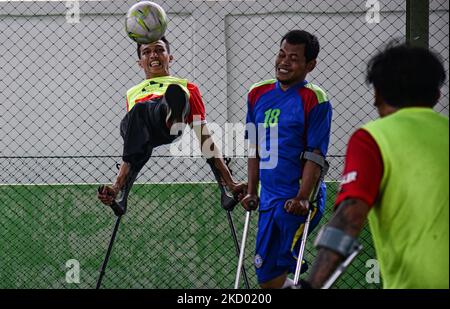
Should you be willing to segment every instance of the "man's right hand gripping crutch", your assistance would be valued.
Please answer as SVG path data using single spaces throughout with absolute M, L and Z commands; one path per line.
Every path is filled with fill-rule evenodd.
M 306 217 L 299 252 L 297 259 L 297 263 L 294 278 L 294 285 L 298 284 L 300 275 L 307 238 L 313 210 L 317 205 L 317 200 L 321 185 L 327 172 L 328 172 L 329 164 L 321 154 L 315 152 L 307 151 L 301 154 L 301 160 L 312 162 L 316 166 L 320 168 L 320 173 L 316 182 L 308 199 L 295 198 L 287 201 L 285 205 L 286 211 L 298 215 L 305 215 L 306 211 Z

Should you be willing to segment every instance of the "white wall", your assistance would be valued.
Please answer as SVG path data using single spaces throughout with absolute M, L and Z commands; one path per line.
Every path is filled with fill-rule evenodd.
M 116 173 L 114 163 L 120 160 L 122 142 L 119 135 L 118 125 L 125 112 L 124 94 L 126 90 L 144 78 L 136 64 L 135 46 L 126 36 L 123 29 L 124 14 L 134 1 L 103 1 L 99 2 L 80 2 L 80 23 L 70 24 L 66 21 L 67 8 L 64 2 L 0 2 L 0 166 L 2 170 L 0 183 L 15 183 L 110 182 Z M 175 60 L 172 66 L 172 74 L 190 79 L 199 85 L 207 110 L 207 120 L 223 126 L 225 122 L 243 122 L 245 118 L 246 92 L 252 83 L 273 77 L 273 63 L 282 35 L 290 29 L 301 28 L 317 34 L 322 47 L 318 61 L 318 66 L 308 79 L 326 90 L 334 108 L 332 136 L 329 152 L 332 168 L 329 179 L 338 179 L 348 136 L 361 124 L 376 117 L 370 89 L 364 84 L 365 65 L 369 55 L 392 37 L 405 37 L 405 6 L 402 1 L 382 1 L 381 23 L 367 24 L 365 18 L 366 12 L 365 1 L 193 1 L 168 1 L 160 2 L 169 15 L 168 37 Z M 141 181 L 192 181 L 213 180 L 207 168 L 203 168 L 203 159 L 170 159 L 167 146 L 156 150 Z M 430 46 L 443 55 L 448 73 L 448 1 L 432 1 L 430 20 Z M 232 163 L 238 179 L 245 179 L 245 160 L 239 158 Z M 444 95 L 436 109 L 448 116 L 448 81 L 443 90 Z

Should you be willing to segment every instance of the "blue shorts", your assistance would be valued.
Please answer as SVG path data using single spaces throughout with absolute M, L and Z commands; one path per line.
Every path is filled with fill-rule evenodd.
M 287 213 L 284 207 L 285 199 L 269 209 L 259 212 L 257 239 L 256 240 L 256 252 L 254 260 L 258 282 L 260 284 L 271 280 L 285 273 L 295 273 L 296 265 L 306 216 L 299 216 Z M 318 208 L 314 208 L 309 228 L 309 233 L 316 227 L 322 217 L 322 213 Z

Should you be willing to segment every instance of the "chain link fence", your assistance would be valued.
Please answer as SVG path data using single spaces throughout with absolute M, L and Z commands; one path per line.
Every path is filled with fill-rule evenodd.
M 8 2 L 0 1 L 0 167 L 2 172 L 0 176 L 0 288 L 93 288 L 112 233 L 114 215 L 96 199 L 97 185 L 113 181 L 121 158 L 122 142 L 119 133 L 119 122 L 126 113 L 125 92 L 145 78 L 138 65 L 135 45 L 124 33 L 124 14 L 135 1 L 88 1 Z M 403 1 L 267 1 L 182 1 L 168 0 L 160 3 L 169 15 L 167 36 L 174 58 L 170 74 L 188 79 L 199 86 L 206 108 L 208 122 L 215 132 L 215 141 L 220 144 L 225 139 L 222 130 L 227 123 L 245 123 L 246 94 L 251 84 L 274 76 L 274 62 L 281 38 L 287 31 L 296 28 L 304 29 L 317 35 L 321 45 L 317 68 L 307 78 L 326 90 L 334 109 L 331 140 L 329 150 L 330 171 L 327 177 L 327 211 L 320 224 L 327 222 L 331 214 L 349 136 L 358 126 L 377 117 L 372 101 L 372 91 L 365 83 L 365 68 L 370 55 L 392 38 L 405 38 L 406 6 Z M 205 159 L 198 156 L 172 157 L 169 145 L 156 150 L 139 177 L 129 199 L 129 211 L 122 221 L 103 283 L 104 288 L 232 288 L 234 281 L 237 259 L 225 211 L 220 207 L 218 190 Z M 337 284 L 336 288 L 379 288 L 381 284 L 369 230 L 365 228 L 360 238 L 365 248 Z M 443 56 L 448 74 L 448 28 L 449 6 L 447 1 L 430 1 L 429 46 Z M 257 288 L 253 257 L 257 218 L 251 220 L 245 264 L 252 288 Z M 231 152 L 231 166 L 236 180 L 246 181 L 246 159 Z M 445 115 L 449 112 L 448 81 L 436 110 Z M 232 214 L 240 238 L 243 227 L 244 210 L 238 206 Z M 194 142 L 193 151 L 199 153 L 192 132 L 187 131 L 181 141 Z M 309 241 L 305 258 L 311 263 L 316 253 Z M 234 137 L 236 148 L 241 140 L 239 135 Z

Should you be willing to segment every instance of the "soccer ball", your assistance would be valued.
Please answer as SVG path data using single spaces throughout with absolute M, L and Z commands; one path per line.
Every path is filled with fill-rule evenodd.
M 163 37 L 167 28 L 167 17 L 165 11 L 156 3 L 148 1 L 142 1 L 133 5 L 128 11 L 126 16 L 125 29 L 129 37 L 136 42 L 142 44 L 146 44 L 157 41 Z

